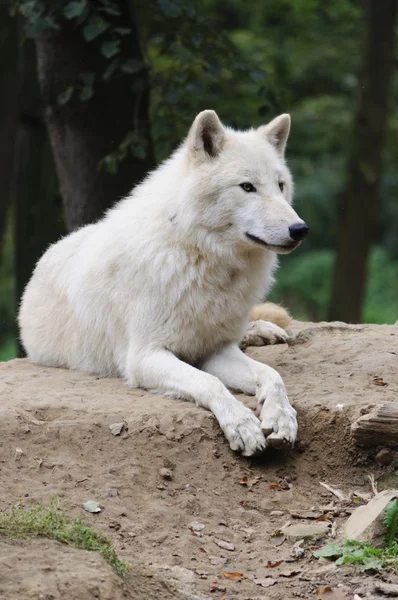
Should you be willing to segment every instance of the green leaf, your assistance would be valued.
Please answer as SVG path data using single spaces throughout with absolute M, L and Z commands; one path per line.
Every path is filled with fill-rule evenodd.
M 390 546 L 395 538 L 398 532 L 398 502 L 395 498 L 388 506 L 386 512 L 384 521 L 384 525 L 387 530 L 387 546 Z
M 79 97 L 81 101 L 88 101 L 93 95 L 94 91 L 93 86 L 95 78 L 95 74 L 91 72 L 87 72 L 82 74 L 81 76 L 83 80 L 84 84 L 80 92 Z
M 100 10 L 109 14 L 113 16 L 119 16 L 122 14 L 121 13 L 117 5 L 117 3 L 113 2 L 110 0 L 101 0 L 102 7 L 98 10 Z
M 265 71 L 259 70 L 252 70 L 250 73 L 250 77 L 255 83 L 264 81 L 265 78 L 266 80 L 267 75 Z
M 79 2 L 80 1 L 69 2 L 65 7 L 63 13 L 65 17 L 66 18 L 70 20 L 71 19 L 78 17 L 82 15 L 85 9 L 86 5 L 86 0 L 82 0 Z
M 115 72 L 120 63 L 119 60 L 120 59 L 116 59 L 112 61 L 111 60 L 107 67 L 102 76 L 102 78 L 106 81 L 110 79 Z
M 368 571 L 379 570 L 383 568 L 383 564 L 381 560 L 375 557 L 371 557 L 367 558 L 365 558 L 364 557 L 363 564 L 359 567 L 361 571 Z
M 73 86 L 69 86 L 66 90 L 59 94 L 57 98 L 57 101 L 59 105 L 64 105 L 68 103 L 72 96 L 74 91 L 74 87 Z
M 323 557 L 330 558 L 342 556 L 343 552 L 343 550 L 339 545 L 335 544 L 328 544 L 313 553 L 314 557 L 318 558 Z
M 104 167 L 107 172 L 112 175 L 116 174 L 118 170 L 118 161 L 115 152 L 104 157 L 100 163 L 100 167 Z
M 174 0 L 158 0 L 158 3 L 160 8 L 164 15 L 171 18 L 175 18 L 181 15 L 181 9 Z
M 101 54 L 105 57 L 109 59 L 116 55 L 120 50 L 120 40 L 116 40 L 112 41 L 107 41 L 102 43 L 101 48 Z
M 143 62 L 135 58 L 127 60 L 121 67 L 121 70 L 126 73 L 132 74 L 137 73 L 142 70 L 145 66 Z
M 86 41 L 91 41 L 95 39 L 110 27 L 110 24 L 97 14 L 92 14 L 83 29 L 83 35 Z
M 114 30 L 113 31 L 120 34 L 122 36 L 124 36 L 130 34 L 132 30 L 130 29 L 132 28 L 124 27 L 116 27 L 112 29 Z

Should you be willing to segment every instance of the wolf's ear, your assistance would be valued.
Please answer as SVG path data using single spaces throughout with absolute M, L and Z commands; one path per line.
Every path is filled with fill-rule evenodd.
M 206 110 L 199 113 L 195 119 L 188 134 L 188 146 L 191 153 L 198 159 L 203 159 L 206 157 L 216 157 L 221 151 L 223 147 L 225 139 L 225 132 L 224 128 L 215 112 L 211 110 Z
M 291 119 L 289 114 L 282 114 L 274 119 L 265 126 L 261 126 L 258 130 L 277 150 L 280 154 L 284 154 L 286 143 L 289 135 Z

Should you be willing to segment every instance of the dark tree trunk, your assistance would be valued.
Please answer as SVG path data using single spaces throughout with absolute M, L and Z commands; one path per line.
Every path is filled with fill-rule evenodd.
M 363 69 L 359 82 L 358 91 L 359 95 L 352 136 L 352 144 L 348 167 L 348 177 L 344 197 L 343 216 L 340 227 L 340 238 L 335 265 L 329 319 L 350 322 L 357 322 L 361 320 L 366 283 L 367 265 L 369 253 L 377 228 L 382 162 L 388 111 L 389 90 L 393 72 L 395 37 L 394 33 L 398 0 L 368 0 L 368 28 L 363 63 Z
M 68 229 L 71 230 L 100 218 L 106 209 L 129 192 L 135 183 L 139 182 L 153 165 L 153 154 L 150 139 L 148 87 L 142 84 L 146 73 L 142 71 L 137 75 L 138 91 L 132 92 L 133 76 L 120 71 L 109 81 L 104 81 L 102 76 L 110 62 L 101 55 L 99 47 L 104 37 L 88 42 L 83 38 L 81 27 L 62 19 L 60 31 L 48 31 L 36 40 L 38 54 L 39 76 L 46 112 L 47 121 L 60 183 Z M 120 164 L 117 173 L 111 175 L 104 166 L 99 167 L 103 158 L 118 149 L 119 145 L 131 131 L 146 142 L 146 155 L 142 158 L 136 157 L 130 152 Z M 120 56 L 142 60 L 138 39 L 135 34 L 123 36 Z M 82 101 L 79 97 L 79 86 L 85 73 L 95 74 L 94 93 L 90 100 Z M 116 26 L 132 27 L 127 0 L 118 3 L 122 15 L 118 17 L 107 15 L 106 19 Z M 63 104 L 59 102 L 59 95 L 72 86 L 75 90 L 70 100 Z
M 10 203 L 10 195 L 12 176 L 13 154 L 16 130 L 17 108 L 17 30 L 15 18 L 10 17 L 8 13 L 8 7 L 6 3 L 0 3 L 0 129 L 0 256 L 2 251 L 2 244 L 8 210 Z
M 42 116 L 40 92 L 37 78 L 35 49 L 33 41 L 28 40 L 21 46 L 18 69 L 19 91 L 18 123 L 15 147 L 12 193 L 15 212 L 14 216 L 15 232 L 14 240 L 15 246 L 16 312 L 17 312 L 21 296 L 37 261 L 51 242 L 55 241 L 65 231 L 62 213 L 62 203 L 58 189 L 58 184 L 46 127 Z M 22 348 L 19 346 L 19 354 L 22 355 Z

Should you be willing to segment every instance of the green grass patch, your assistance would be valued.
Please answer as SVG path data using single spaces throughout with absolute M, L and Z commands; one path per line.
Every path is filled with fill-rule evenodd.
M 34 507 L 24 508 L 13 506 L 9 511 L 0 511 L 0 534 L 14 539 L 19 538 L 29 538 L 40 536 L 55 540 L 80 549 L 99 552 L 117 574 L 124 579 L 127 575 L 129 570 L 128 565 L 118 557 L 109 539 L 93 527 L 86 524 L 79 518 L 72 519 L 65 515 L 64 511 L 59 509 L 57 501 L 54 501 L 48 508 L 40 505 Z

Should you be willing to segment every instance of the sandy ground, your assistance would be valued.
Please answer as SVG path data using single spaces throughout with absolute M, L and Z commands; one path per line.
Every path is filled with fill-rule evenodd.
M 0 364 L 0 509 L 5 509 L 12 504 L 50 503 L 55 495 L 66 512 L 94 524 L 111 538 L 119 555 L 133 567 L 130 579 L 123 583 L 99 555 L 41 539 L 30 542 L 13 542 L 0 535 L 0 598 L 7 600 L 161 599 L 176 598 L 230 600 L 267 600 L 321 597 L 319 590 L 328 585 L 341 592 L 337 599 L 359 597 L 373 599 L 378 597 L 372 586 L 378 577 L 398 583 L 396 575 L 365 575 L 348 568 L 336 570 L 330 563 L 312 558 L 312 549 L 324 543 L 315 536 L 303 542 L 304 556 L 295 559 L 294 539 L 273 536 L 286 522 L 309 524 L 305 511 L 313 509 L 335 524 L 322 535 L 325 541 L 336 526 L 338 534 L 353 506 L 337 506 L 336 499 L 318 483 L 323 481 L 347 491 L 370 492 L 368 472 L 374 473 L 382 490 L 384 481 L 395 481 L 398 457 L 392 449 L 390 466 L 382 467 L 373 459 L 381 446 L 364 451 L 353 446 L 350 437 L 350 422 L 379 403 L 398 402 L 398 326 L 348 326 L 341 324 L 294 324 L 295 340 L 288 345 L 248 349 L 248 354 L 279 369 L 300 418 L 300 441 L 293 450 L 266 452 L 262 458 L 248 460 L 232 453 L 211 414 L 186 402 L 129 389 L 118 379 L 101 379 L 83 373 L 37 367 L 22 359 Z M 103 512 L 92 516 L 80 506 L 89 499 L 100 503 Z M 125 428 L 119 436 L 113 436 L 108 426 L 125 420 Z M 190 525 L 195 521 L 206 527 L 192 532 Z M 241 579 L 230 579 L 228 573 L 242 573 Z M 229 550 L 219 546 L 219 541 L 233 544 Z M 375 377 L 381 377 L 387 385 L 375 385 Z M 253 399 L 240 397 L 253 408 Z M 282 560 L 274 569 L 266 565 Z

